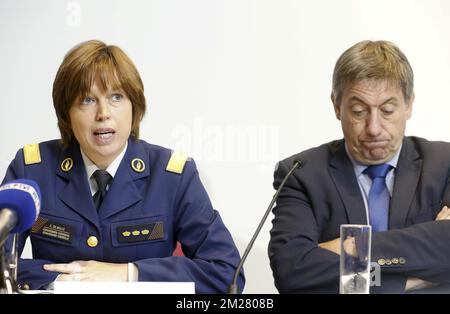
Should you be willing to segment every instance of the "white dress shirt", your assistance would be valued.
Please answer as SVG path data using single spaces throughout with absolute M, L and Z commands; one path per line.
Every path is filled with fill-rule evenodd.
M 368 166 L 361 163 L 355 160 L 349 152 L 346 143 L 345 147 L 347 154 L 353 165 L 354 171 L 364 202 L 367 220 L 367 224 L 370 224 L 369 218 L 368 207 L 368 199 L 372 181 L 368 175 L 363 173 Z M 393 167 L 388 173 L 385 179 L 388 190 L 391 197 L 393 192 L 395 177 L 395 171 L 398 161 L 402 145 L 398 150 L 391 160 L 385 162 Z

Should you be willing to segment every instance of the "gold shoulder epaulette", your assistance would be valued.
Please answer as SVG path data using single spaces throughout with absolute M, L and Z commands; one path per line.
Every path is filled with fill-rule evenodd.
M 188 156 L 180 152 L 174 151 L 171 156 L 166 168 L 166 171 L 168 171 L 179 174 L 182 174 L 185 164 L 188 159 Z
M 41 157 L 40 153 L 39 144 L 26 144 L 23 149 L 24 157 L 24 161 L 26 165 L 41 163 Z

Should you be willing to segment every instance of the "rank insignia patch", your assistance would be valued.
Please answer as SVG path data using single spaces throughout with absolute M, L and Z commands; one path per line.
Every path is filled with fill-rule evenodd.
M 160 240 L 164 238 L 164 232 L 163 221 L 157 221 L 149 224 L 141 225 L 125 226 L 121 226 L 117 227 L 117 235 L 118 239 L 117 239 L 119 243 L 125 243 L 136 242 L 149 241 Z
M 24 156 L 24 160 L 26 165 L 30 165 L 34 164 L 41 163 L 41 157 L 40 153 L 39 144 L 29 144 L 24 146 L 23 150 Z
M 166 171 L 173 172 L 173 173 L 182 174 L 185 164 L 188 160 L 188 156 L 180 152 L 174 151 L 176 152 L 173 152 L 169 161 L 166 167 Z

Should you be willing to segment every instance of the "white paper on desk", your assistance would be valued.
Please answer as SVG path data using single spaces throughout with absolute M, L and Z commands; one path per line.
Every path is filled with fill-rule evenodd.
M 71 281 L 56 281 L 54 284 L 54 293 L 57 294 L 195 294 L 195 286 L 193 282 L 93 282 Z

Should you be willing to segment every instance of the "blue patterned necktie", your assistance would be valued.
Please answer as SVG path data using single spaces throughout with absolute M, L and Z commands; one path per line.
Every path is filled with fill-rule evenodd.
M 374 232 L 380 231 L 384 231 L 388 229 L 388 223 L 389 209 L 390 195 L 386 183 L 386 175 L 393 167 L 387 164 L 368 166 L 363 172 L 368 175 L 372 181 L 372 184 L 370 189 L 368 202 L 370 223 Z

